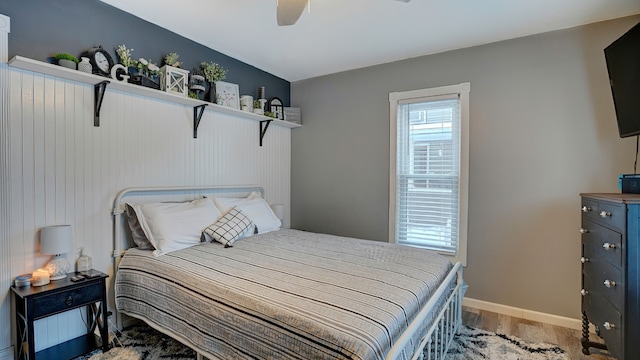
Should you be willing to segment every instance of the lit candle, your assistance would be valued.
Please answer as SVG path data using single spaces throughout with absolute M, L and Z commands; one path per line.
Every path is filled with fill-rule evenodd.
M 38 269 L 33 272 L 31 282 L 32 286 L 41 286 L 46 285 L 50 283 L 50 275 L 48 271 L 44 269 Z

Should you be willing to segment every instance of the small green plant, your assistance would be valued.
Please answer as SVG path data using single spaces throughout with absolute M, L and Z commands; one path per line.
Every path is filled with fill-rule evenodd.
M 256 109 L 261 109 L 262 107 L 261 103 L 259 102 L 261 101 L 255 100 L 253 102 L 253 108 Z
M 264 115 L 269 117 L 276 118 L 276 114 L 272 112 L 266 111 L 265 110 Z
M 137 63 L 138 65 L 138 69 L 140 69 L 141 73 L 146 76 L 152 75 L 156 75 L 159 70 L 159 68 L 156 64 L 152 63 L 150 59 L 140 58 Z
M 193 91 L 189 91 L 188 93 L 188 97 L 194 99 L 198 99 L 198 95 Z
M 59 53 L 54 56 L 54 58 L 57 60 L 68 60 L 73 61 L 77 64 L 79 61 L 76 57 L 70 54 L 66 53 Z
M 212 82 L 224 80 L 228 71 L 221 66 L 216 63 L 212 62 L 207 63 L 202 61 L 201 66 L 204 75 L 208 82 Z
M 127 50 L 126 45 L 122 44 L 123 45 L 119 45 L 116 49 L 116 52 L 119 58 L 122 65 L 126 67 L 137 67 L 138 65 L 137 61 L 131 58 L 131 54 L 134 49 L 128 49 Z
M 182 62 L 178 61 L 179 56 L 177 53 L 173 52 L 168 54 L 164 57 L 164 61 L 166 65 L 172 66 L 174 67 L 181 68 Z

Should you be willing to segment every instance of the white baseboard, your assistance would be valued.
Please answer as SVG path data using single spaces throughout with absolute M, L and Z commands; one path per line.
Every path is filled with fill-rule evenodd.
M 540 312 L 519 308 L 509 306 L 485 301 L 468 298 L 464 298 L 462 304 L 465 306 L 476 309 L 489 311 L 501 314 L 524 319 L 560 326 L 572 329 L 581 330 L 582 328 L 582 323 L 580 319 L 576 319 Z
M 11 347 L 10 347 L 0 350 L 0 360 L 14 360 L 14 350 L 12 345 Z

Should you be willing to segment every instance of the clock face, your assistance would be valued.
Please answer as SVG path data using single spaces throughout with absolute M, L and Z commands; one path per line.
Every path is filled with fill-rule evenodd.
M 95 62 L 99 69 L 105 73 L 109 73 L 109 62 L 105 55 L 101 52 L 96 52 L 94 58 L 95 56 Z

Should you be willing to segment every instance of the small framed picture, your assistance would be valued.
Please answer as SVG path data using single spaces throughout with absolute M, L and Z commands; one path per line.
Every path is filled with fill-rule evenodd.
M 217 104 L 220 105 L 230 107 L 236 109 L 240 109 L 239 100 L 239 86 L 236 84 L 220 81 L 215 81 L 216 89 L 216 94 Z

